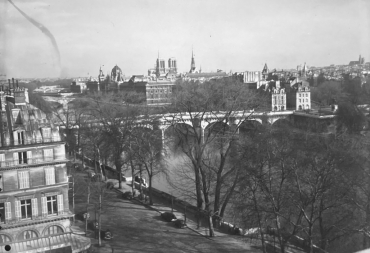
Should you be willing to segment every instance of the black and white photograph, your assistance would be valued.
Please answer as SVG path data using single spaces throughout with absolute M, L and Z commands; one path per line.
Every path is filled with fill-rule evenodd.
M 291 253 L 370 253 L 370 0 L 66 0 L 0 0 L 0 253 Z

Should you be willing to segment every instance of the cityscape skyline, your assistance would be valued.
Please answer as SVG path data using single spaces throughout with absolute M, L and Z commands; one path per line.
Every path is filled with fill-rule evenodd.
M 271 1 L 176 1 L 112 1 L 105 5 L 98 1 L 80 1 L 76 2 L 64 1 L 35 1 L 31 3 L 12 1 L 25 13 L 47 27 L 54 36 L 60 50 L 62 69 L 58 69 L 51 44 L 47 37 L 18 12 L 8 1 L 0 0 L 2 13 L 1 38 L 2 43 L 0 71 L 10 76 L 25 77 L 55 77 L 59 76 L 68 77 L 95 75 L 103 64 L 104 73 L 108 73 L 115 64 L 119 65 L 125 75 L 133 75 L 146 74 L 147 69 L 153 68 L 159 51 L 160 58 L 167 59 L 174 56 L 177 60 L 178 72 L 189 72 L 193 47 L 196 66 L 204 71 L 215 71 L 219 70 L 238 72 L 248 70 L 261 70 L 266 62 L 270 68 L 291 69 L 305 62 L 310 66 L 327 66 L 331 64 L 346 64 L 362 55 L 368 63 L 370 56 L 370 31 L 370 3 L 364 0 L 350 1 L 298 1 L 285 0 L 278 3 Z

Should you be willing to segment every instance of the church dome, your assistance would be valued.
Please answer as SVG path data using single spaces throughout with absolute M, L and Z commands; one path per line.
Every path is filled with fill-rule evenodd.
M 112 74 L 113 75 L 122 74 L 122 70 L 120 68 L 120 66 L 119 68 L 116 64 L 116 67 L 115 65 L 111 72 Z
M 121 81 L 122 77 L 123 77 L 122 72 L 122 71 L 117 65 L 115 66 L 114 67 L 111 72 L 111 79 L 114 81 Z

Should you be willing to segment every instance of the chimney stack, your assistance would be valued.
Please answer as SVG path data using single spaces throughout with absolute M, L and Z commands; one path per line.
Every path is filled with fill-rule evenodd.
M 13 90 L 14 92 L 15 89 L 15 85 L 14 78 L 12 78 Z
M 16 84 L 18 90 L 19 87 L 18 80 L 16 80 Z

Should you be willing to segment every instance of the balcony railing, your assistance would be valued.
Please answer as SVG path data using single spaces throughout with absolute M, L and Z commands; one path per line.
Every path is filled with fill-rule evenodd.
M 1 168 L 18 166 L 27 165 L 37 164 L 55 161 L 56 160 L 63 160 L 66 158 L 63 156 L 51 156 L 49 157 L 37 158 L 23 159 L 8 161 L 0 161 L 0 166 Z
M 38 144 L 49 143 L 53 142 L 57 142 L 61 141 L 61 138 L 58 136 L 59 137 L 41 138 L 35 138 L 29 139 L 29 138 L 14 140 L 16 141 L 4 141 L 4 147 L 13 146 L 27 145 Z M 0 146 L 1 148 L 1 144 L 0 142 Z

